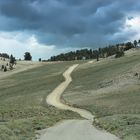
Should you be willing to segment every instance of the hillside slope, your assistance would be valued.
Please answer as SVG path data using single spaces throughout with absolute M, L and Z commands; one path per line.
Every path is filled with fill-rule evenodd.
M 73 81 L 66 91 L 63 97 L 66 101 L 72 105 L 87 109 L 96 115 L 96 124 L 101 127 L 119 136 L 124 139 L 128 139 L 139 140 L 140 138 L 139 131 L 140 133 L 140 50 L 129 50 L 124 57 L 116 59 L 112 58 L 108 58 L 100 61 L 99 62 L 87 63 L 80 65 L 72 75 Z
M 69 111 L 77 112 L 81 116 L 88 120 L 66 120 L 62 122 L 60 123 L 62 124 L 56 125 L 46 130 L 46 132 L 42 135 L 41 136 L 39 140 L 72 140 L 84 140 L 86 139 L 91 140 L 95 139 L 110 140 L 118 140 L 120 139 L 111 134 L 104 131 L 100 130 L 95 127 L 92 126 L 92 123 L 94 119 L 94 117 L 91 113 L 86 110 L 73 107 L 70 106 L 61 102 L 61 97 L 64 91 L 72 81 L 71 74 L 74 69 L 77 68 L 78 64 L 75 64 L 68 68 L 63 74 L 65 81 L 64 81 L 59 85 L 47 96 L 46 101 L 49 105 L 55 106 L 57 108 L 64 110 L 71 110 Z
M 38 130 L 51 126 L 62 119 L 79 118 L 79 114 L 73 113 L 69 111 L 64 111 L 56 109 L 53 107 L 47 105 L 45 101 L 46 96 L 60 83 L 64 80 L 62 76 L 62 73 L 74 62 L 63 62 L 61 63 L 55 63 L 49 64 L 43 63 L 41 66 L 24 71 L 21 69 L 23 71 L 14 74 L 10 74 L 7 78 L 7 76 L 0 79 L 0 140 L 31 140 L 35 139 L 35 131 Z M 28 64 L 26 62 L 26 69 Z M 4 74 L 8 74 L 7 72 Z
M 5 59 L 1 57 L 0 58 L 0 79 L 5 78 L 14 74 L 19 73 L 23 71 L 24 71 L 38 67 L 42 66 L 43 64 L 44 63 L 29 61 L 19 61 L 17 60 L 16 62 L 17 64 L 13 66 L 13 70 L 9 70 L 9 62 L 10 60 L 9 59 Z M 7 72 L 3 72 L 3 70 L 1 70 L 2 65 L 7 66 Z M 8 63 L 8 67 L 7 65 Z

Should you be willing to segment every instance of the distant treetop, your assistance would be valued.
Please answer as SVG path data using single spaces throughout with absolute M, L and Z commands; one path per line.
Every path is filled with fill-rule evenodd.
M 1 57 L 9 59 L 9 55 L 6 53 L 0 53 L 0 57 Z
M 63 61 L 80 60 L 93 59 L 97 59 L 98 62 L 99 58 L 104 58 L 109 56 L 116 55 L 116 57 L 122 56 L 124 55 L 124 51 L 126 51 L 132 48 L 138 48 L 136 47 L 140 46 L 140 40 L 138 41 L 135 40 L 133 43 L 131 42 L 122 43 L 114 45 L 111 45 L 101 48 L 95 50 L 91 49 L 84 49 L 73 51 L 66 53 L 62 53 L 58 55 L 54 56 L 53 56 L 47 61 Z
M 24 60 L 29 61 L 33 60 L 32 59 L 32 57 L 30 53 L 30 52 L 25 52 L 24 56 Z

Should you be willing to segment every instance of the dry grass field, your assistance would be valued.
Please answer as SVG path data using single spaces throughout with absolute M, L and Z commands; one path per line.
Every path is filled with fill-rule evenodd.
M 74 62 L 60 63 L 55 63 L 57 64 L 52 63 L 48 64 L 49 63 L 44 63 L 40 66 L 33 64 L 35 65 L 34 69 L 29 62 L 25 63 L 26 62 L 19 62 L 22 64 L 17 64 L 14 70 L 12 70 L 17 72 L 11 75 L 11 71 L 5 72 L 0 72 L 1 75 L 5 74 L 6 76 L 0 79 L 0 140 L 30 140 L 35 139 L 35 131 L 54 125 L 57 122 L 63 119 L 80 118 L 78 114 L 68 111 L 64 111 L 56 109 L 53 107 L 47 105 L 45 101 L 46 97 L 57 85 L 63 81 L 62 73 Z M 22 68 L 22 65 L 26 65 Z M 20 72 L 17 70 L 21 70 Z M 32 67 L 32 69 L 29 68 Z
M 14 70 L 5 72 L 0 71 L 0 140 L 31 140 L 35 138 L 35 131 L 51 126 L 62 119 L 79 118 L 79 115 L 69 111 L 65 111 L 59 110 L 47 105 L 45 101 L 47 95 L 58 85 L 64 80 L 62 73 L 70 66 L 76 63 L 80 64 L 74 71 L 72 74 L 73 81 L 70 85 L 66 90 L 63 96 L 63 101 L 74 106 L 89 110 L 91 112 L 96 116 L 94 124 L 108 131 L 117 135 L 125 140 L 139 140 L 140 138 L 139 132 L 140 132 L 140 60 L 140 50 L 131 50 L 126 52 L 125 56 L 120 58 L 115 59 L 113 57 L 102 59 L 98 62 L 92 60 L 90 61 L 77 61 L 65 62 L 49 63 L 29 62 L 19 61 L 15 67 Z M 0 65 L 6 62 L 0 61 Z
M 140 80 L 140 50 L 131 50 L 127 52 L 125 56 L 117 59 L 111 58 L 104 59 L 98 62 L 88 63 L 83 64 L 78 67 L 72 75 L 73 81 L 66 91 L 63 97 L 66 101 L 74 106 L 78 106 L 87 109 L 97 116 L 95 120 L 96 125 L 101 127 L 117 135 L 123 139 L 130 140 L 139 140 L 140 138 Z

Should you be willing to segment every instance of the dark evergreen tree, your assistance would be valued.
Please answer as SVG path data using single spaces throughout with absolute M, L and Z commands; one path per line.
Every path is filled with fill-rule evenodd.
M 136 48 L 138 43 L 135 39 L 134 42 L 135 43 L 133 43 L 135 48 Z
M 17 63 L 16 62 L 15 56 L 14 58 L 12 54 L 10 57 L 9 67 L 11 71 L 13 69 L 13 65 Z
M 4 70 L 5 73 L 7 71 L 7 67 L 5 66 L 3 70 Z
M 129 42 L 125 43 L 125 46 L 124 51 L 128 50 L 132 48 L 134 48 L 134 47 L 133 43 Z
M 138 41 L 138 45 L 140 48 L 140 38 Z
M 14 65 L 16 61 L 15 56 L 14 58 L 12 54 L 10 57 L 10 64 L 13 64 Z
M 24 56 L 24 60 L 29 61 L 33 60 L 32 59 L 32 57 L 30 53 L 30 52 L 25 52 Z
M 42 61 L 40 57 L 38 61 L 41 62 Z
M 1 68 L 2 71 L 4 69 L 4 65 L 2 65 Z

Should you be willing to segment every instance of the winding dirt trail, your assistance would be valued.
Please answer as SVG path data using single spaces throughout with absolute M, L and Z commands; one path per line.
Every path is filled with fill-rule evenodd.
M 92 124 L 94 117 L 91 113 L 86 110 L 72 107 L 67 105 L 63 103 L 61 103 L 61 96 L 64 91 L 72 81 L 71 74 L 74 69 L 79 65 L 77 64 L 75 64 L 67 69 L 63 74 L 65 81 L 63 82 L 50 93 L 47 97 L 46 102 L 50 105 L 54 106 L 60 109 L 66 110 L 70 110 L 78 113 L 84 118 L 88 120 L 68 120 L 64 121 L 60 124 L 47 129 L 45 133 L 41 135 L 41 137 L 37 140 L 119 140 L 117 137 L 105 131 L 101 130 L 99 130 L 92 125 Z
M 62 103 L 61 102 L 61 96 L 64 91 L 72 81 L 72 80 L 71 76 L 70 76 L 72 72 L 78 65 L 79 64 L 76 64 L 72 66 L 67 70 L 63 73 L 63 75 L 65 79 L 65 81 L 63 82 L 57 87 L 53 90 L 51 94 L 49 94 L 46 100 L 46 102 L 50 105 L 54 106 L 60 109 L 66 110 L 70 110 L 76 112 L 82 116 L 83 118 L 93 121 L 93 117 L 94 117 L 91 113 L 83 109 L 75 108 Z

